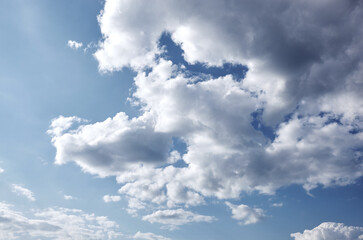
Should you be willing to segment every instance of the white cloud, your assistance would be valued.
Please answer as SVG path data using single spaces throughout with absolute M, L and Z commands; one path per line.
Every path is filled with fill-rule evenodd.
M 359 240 L 363 239 L 363 227 L 346 226 L 342 223 L 329 222 L 325 222 L 311 230 L 306 230 L 302 233 L 294 233 L 290 235 L 296 240 L 329 240 L 333 239 L 346 240 Z
M 76 199 L 76 198 L 70 195 L 65 195 L 63 196 L 65 200 L 72 200 Z
M 192 212 L 183 210 L 184 209 L 174 209 L 170 210 L 159 210 L 151 214 L 142 217 L 143 220 L 152 223 L 157 223 L 164 224 L 167 229 L 173 230 L 178 228 L 178 226 L 193 222 L 211 222 L 216 220 L 216 218 L 212 216 L 208 216 L 196 214 Z
M 232 218 L 238 220 L 240 225 L 245 225 L 254 224 L 261 221 L 265 216 L 264 212 L 262 209 L 258 208 L 252 208 L 248 206 L 243 204 L 239 205 L 235 205 L 229 202 L 225 202 L 227 206 L 231 209 L 232 213 Z
M 101 71 L 112 71 L 131 66 L 138 73 L 134 79 L 135 89 L 131 101 L 142 109 L 140 116 L 131 119 L 123 112 L 101 122 L 82 125 L 73 130 L 69 129 L 73 123 L 82 121 L 76 117 L 54 119 L 48 132 L 57 151 L 56 164 L 74 162 L 87 172 L 101 176 L 116 176 L 121 186 L 119 193 L 125 194 L 130 201 L 128 211 L 133 214 L 150 203 L 169 207 L 203 205 L 205 197 L 216 197 L 220 199 L 238 198 L 242 192 L 257 191 L 271 195 L 280 187 L 300 183 L 308 192 L 320 185 L 325 187 L 350 184 L 363 175 L 362 153 L 363 127 L 363 112 L 362 85 L 363 60 L 359 50 L 363 47 L 362 6 L 356 2 L 334 0 L 328 1 L 299 0 L 295 1 L 281 0 L 267 3 L 261 0 L 227 1 L 146 1 L 108 0 L 99 18 L 99 22 L 104 39 L 95 55 Z M 249 69 L 244 80 L 238 81 L 229 75 L 218 78 L 187 75 L 178 65 L 157 56 L 163 50 L 158 48 L 158 40 L 164 31 L 170 32 L 172 38 L 184 51 L 184 58 L 190 63 L 201 62 L 208 66 L 221 65 L 225 62 L 244 64 Z M 276 138 L 270 138 L 250 123 L 257 121 L 275 131 Z M 183 156 L 173 151 L 173 137 L 185 142 L 186 150 Z M 252 208 L 247 208 L 258 221 L 260 214 Z M 184 167 L 175 166 L 180 157 L 185 163 Z
M 148 232 L 148 233 L 137 232 L 133 237 L 134 239 L 149 240 L 170 240 L 172 239 L 159 235 L 157 235 L 153 233 Z
M 67 46 L 73 49 L 77 49 L 82 47 L 83 45 L 83 43 L 82 42 L 78 42 L 71 40 L 69 40 L 67 44 Z
M 72 127 L 73 124 L 82 122 L 83 120 L 80 118 L 74 116 L 70 117 L 69 117 L 60 116 L 54 119 L 53 119 L 49 128 L 47 131 L 48 134 L 52 136 L 59 136 L 63 134 L 64 132 L 65 131 Z
M 281 202 L 279 203 L 273 203 L 272 206 L 275 207 L 282 207 L 283 205 L 283 203 Z
M 0 168 L 0 173 L 3 173 L 4 171 L 4 169 L 2 168 Z
M 31 201 L 35 201 L 36 200 L 34 196 L 34 193 L 28 189 L 21 186 L 17 184 L 12 184 L 12 192 L 16 193 L 17 195 L 26 197 L 27 199 Z
M 167 134 L 156 132 L 153 130 L 150 117 L 146 116 L 130 119 L 123 113 L 118 113 L 115 117 L 109 118 L 103 122 L 80 126 L 77 130 L 68 132 L 61 135 L 53 135 L 52 142 L 57 149 L 56 158 L 56 164 L 63 164 L 70 161 L 76 162 L 84 171 L 102 176 L 116 175 L 120 172 L 134 168 L 142 164 L 153 166 L 161 163 L 168 158 L 168 150 L 171 144 L 171 140 Z M 60 121 L 55 119 L 52 123 Z M 62 130 L 67 127 L 60 126 Z
M 31 218 L 22 213 L 14 210 L 12 205 L 0 202 L 0 239 L 16 239 L 24 237 L 28 239 L 34 239 L 43 238 L 59 240 L 84 239 L 113 239 L 124 235 L 117 231 L 118 227 L 116 223 L 103 216 L 97 216 L 94 214 L 89 214 L 77 209 L 57 208 L 50 208 L 43 210 L 34 210 Z
M 107 195 L 103 196 L 103 198 L 104 202 L 108 203 L 109 202 L 117 202 L 121 200 L 121 197 L 116 195 L 114 196 L 108 195 Z

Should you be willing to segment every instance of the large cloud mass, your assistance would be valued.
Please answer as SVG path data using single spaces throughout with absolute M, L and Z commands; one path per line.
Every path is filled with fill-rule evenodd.
M 346 226 L 341 223 L 329 222 L 325 222 L 311 230 L 306 230 L 302 233 L 294 233 L 290 235 L 296 240 L 328 240 L 332 239 L 347 240 L 359 240 L 363 239 L 363 227 Z
M 70 131 L 71 124 L 82 121 L 76 117 L 55 119 L 49 131 L 52 136 L 52 141 L 57 150 L 56 163 L 61 164 L 74 160 L 84 171 L 103 176 L 117 176 L 117 180 L 122 186 L 119 191 L 129 198 L 129 213 L 145 208 L 145 203 L 162 204 L 169 207 L 184 206 L 193 206 L 205 203 L 204 197 L 216 197 L 220 199 L 238 198 L 242 192 L 257 191 L 270 194 L 280 187 L 300 183 L 308 192 L 320 185 L 327 186 L 350 184 L 363 175 L 362 131 L 363 101 L 361 94 L 363 84 L 362 37 L 363 6 L 361 1 L 290 1 L 284 0 L 268 1 L 146 1 L 108 0 L 98 20 L 104 38 L 95 54 L 101 71 L 112 71 L 130 67 L 137 72 L 134 82 L 136 86 L 130 101 L 142 109 L 140 116 L 131 119 L 124 113 L 119 113 L 114 117 L 98 123 L 83 125 Z M 166 31 L 182 49 L 188 65 L 199 62 L 209 66 L 221 66 L 227 62 L 248 66 L 248 72 L 243 80 L 229 75 L 217 77 L 189 73 L 187 68 L 164 58 L 164 48 L 160 47 L 159 39 Z M 175 138 L 186 144 L 185 154 L 174 146 Z

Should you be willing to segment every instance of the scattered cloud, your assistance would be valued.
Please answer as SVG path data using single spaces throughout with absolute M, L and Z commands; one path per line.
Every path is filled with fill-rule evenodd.
M 363 239 L 363 227 L 346 226 L 342 223 L 328 222 L 324 222 L 319 225 L 311 230 L 306 230 L 302 233 L 294 233 L 290 235 L 296 240 L 328 240 L 332 239 L 347 240 L 359 240 Z
M 4 171 L 4 169 L 2 168 L 0 168 L 0 173 L 3 173 Z
M 148 233 L 137 232 L 133 237 L 134 239 L 147 240 L 170 240 L 172 239 L 159 235 L 157 235 L 153 233 L 148 232 Z
M 21 238 L 34 239 L 43 238 L 59 240 L 84 239 L 113 239 L 124 235 L 117 231 L 118 227 L 116 223 L 103 216 L 97 216 L 94 214 L 88 214 L 79 209 L 56 208 L 50 208 L 43 210 L 34 210 L 32 213 L 33 217 L 27 217 L 23 213 L 13 210 L 13 206 L 4 202 L 0 202 L 0 239 L 16 239 Z
M 83 43 L 82 42 L 78 42 L 71 40 L 69 40 L 67 44 L 67 46 L 73 49 L 78 49 L 82 47 L 83 45 Z
M 34 193 L 28 189 L 21 186 L 17 184 L 12 184 L 12 192 L 16 193 L 17 195 L 26 197 L 27 199 L 31 201 L 35 201 L 36 200 L 34 196 Z
M 273 203 L 272 206 L 275 207 L 282 207 L 283 205 L 283 203 L 281 202 L 277 203 Z
M 103 198 L 104 202 L 108 203 L 109 202 L 117 202 L 121 200 L 121 197 L 116 195 L 114 196 L 108 195 L 107 195 L 103 196 Z
M 258 208 L 252 208 L 248 206 L 243 204 L 239 205 L 235 205 L 229 202 L 225 202 L 227 206 L 231 209 L 232 213 L 232 218 L 238 220 L 240 225 L 245 225 L 254 224 L 261 221 L 265 216 L 264 212 L 262 209 Z
M 142 219 L 151 223 L 159 223 L 165 225 L 165 229 L 166 228 L 170 230 L 173 230 L 178 228 L 178 226 L 193 222 L 211 222 L 216 220 L 216 218 L 212 216 L 208 216 L 196 214 L 192 212 L 183 210 L 184 209 L 176 209 L 172 210 L 159 210 L 149 215 L 143 216 Z

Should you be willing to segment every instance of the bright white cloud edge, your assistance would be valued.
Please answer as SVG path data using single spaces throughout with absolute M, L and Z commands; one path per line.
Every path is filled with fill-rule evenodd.
M 363 227 L 347 226 L 342 223 L 329 222 L 325 222 L 310 230 L 306 230 L 302 233 L 294 233 L 290 236 L 294 238 L 294 240 L 329 240 L 333 239 L 346 240 L 359 240 L 363 239 Z
M 29 201 L 34 201 L 36 200 L 33 192 L 30 190 L 17 184 L 12 184 L 11 187 L 12 192 L 16 193 L 17 195 L 26 197 Z

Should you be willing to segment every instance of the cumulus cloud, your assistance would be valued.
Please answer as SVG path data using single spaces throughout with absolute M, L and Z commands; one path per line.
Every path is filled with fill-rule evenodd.
M 74 40 L 69 40 L 67 44 L 67 46 L 73 49 L 77 49 L 82 47 L 83 45 L 83 43 L 82 42 L 72 41 Z
M 294 233 L 290 235 L 296 240 L 328 240 L 332 239 L 347 240 L 359 240 L 363 239 L 363 227 L 347 226 L 342 223 L 329 222 L 325 222 L 311 230 L 306 230 L 302 233 Z
M 16 193 L 17 195 L 26 197 L 27 199 L 31 201 L 35 201 L 36 200 L 33 192 L 32 191 L 17 184 L 12 184 L 12 189 L 11 187 L 12 192 Z
M 258 208 L 252 208 L 248 206 L 243 204 L 239 205 L 235 205 L 229 202 L 225 202 L 227 206 L 231 209 L 232 213 L 232 218 L 238 220 L 240 225 L 245 225 L 254 224 L 262 220 L 265 216 L 264 212 L 262 209 Z
M 172 239 L 159 235 L 157 235 L 153 233 L 148 232 L 148 233 L 137 232 L 133 237 L 134 239 L 149 240 L 170 240 Z
M 48 132 L 56 149 L 56 165 L 74 161 L 85 171 L 102 177 L 115 176 L 121 185 L 119 193 L 127 196 L 130 201 L 128 211 L 133 214 L 150 203 L 171 208 L 194 206 L 205 203 L 205 197 L 215 197 L 219 199 L 238 199 L 242 192 L 256 191 L 271 195 L 280 187 L 300 183 L 308 192 L 320 185 L 325 187 L 350 184 L 363 175 L 363 122 L 362 76 L 363 70 L 362 40 L 363 4 L 359 1 L 347 1 L 279 0 L 270 2 L 250 0 L 238 1 L 146 1 L 107 1 L 98 19 L 103 37 L 95 56 L 99 63 L 99 71 L 116 71 L 128 66 L 138 73 L 134 80 L 135 88 L 129 101 L 141 109 L 140 116 L 130 119 L 126 113 L 120 113 L 102 122 L 87 124 L 76 117 L 54 119 Z M 164 48 L 160 47 L 159 37 L 166 32 L 170 33 L 172 40 L 182 48 L 184 57 L 188 64 L 202 63 L 206 66 L 222 66 L 226 62 L 247 66 L 248 72 L 243 80 L 228 74 L 218 77 L 187 74 L 186 66 L 182 67 L 163 57 Z M 234 216 L 243 224 L 258 222 L 263 216 L 262 210 L 242 205 L 234 205 L 228 202 Z M 174 149 L 173 141 L 176 137 L 186 145 L 185 153 L 181 154 Z M 82 124 L 74 129 L 70 129 L 73 123 Z M 262 126 L 272 131 L 268 135 Z
M 151 214 L 142 217 L 143 220 L 152 223 L 158 223 L 166 225 L 166 229 L 167 228 L 171 230 L 177 229 L 179 225 L 182 225 L 193 222 L 211 222 L 216 220 L 216 218 L 212 216 L 208 216 L 196 214 L 190 211 L 186 211 L 182 209 L 173 209 L 171 210 L 159 210 Z
M 61 136 L 64 131 L 70 129 L 73 124 L 78 123 L 83 121 L 82 119 L 75 116 L 69 117 L 60 116 L 57 118 L 53 119 L 49 128 L 47 131 L 48 134 L 52 136 Z
M 125 113 L 118 113 L 117 115 L 102 122 L 88 125 L 82 125 L 76 130 L 67 132 L 61 135 L 55 135 L 55 129 L 66 130 L 70 121 L 67 121 L 62 125 L 53 124 L 59 122 L 63 123 L 62 117 L 52 120 L 52 125 L 56 125 L 57 129 L 51 126 L 50 132 L 53 136 L 52 140 L 53 144 L 57 149 L 56 158 L 56 164 L 63 164 L 70 161 L 76 162 L 84 171 L 102 176 L 116 175 L 120 172 L 135 168 L 143 164 L 153 166 L 161 163 L 168 158 L 168 150 L 171 144 L 171 140 L 166 133 L 155 132 L 152 126 L 150 117 L 137 118 L 129 119 Z
M 108 203 L 109 202 L 117 202 L 121 200 L 121 197 L 116 195 L 114 196 L 108 195 L 107 195 L 103 196 L 103 198 L 104 202 Z
M 13 206 L 6 203 L 0 202 L 0 239 L 18 239 L 24 237 L 28 239 L 36 239 L 41 238 L 61 240 L 82 239 L 113 239 L 124 235 L 117 231 L 118 225 L 104 216 L 97 216 L 94 214 L 89 214 L 77 209 L 57 208 L 50 208 L 42 210 L 33 210 L 32 217 L 28 217 L 24 214 L 18 211 L 13 210 Z

